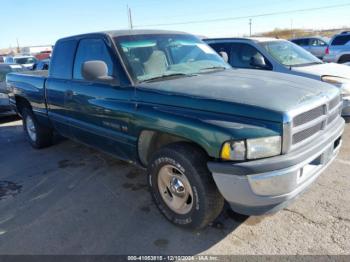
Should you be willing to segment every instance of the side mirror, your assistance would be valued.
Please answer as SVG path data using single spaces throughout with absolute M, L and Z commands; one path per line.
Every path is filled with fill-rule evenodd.
M 229 60 L 227 52 L 223 51 L 220 51 L 219 54 L 223 59 L 227 64 Z
M 250 65 L 256 68 L 261 69 L 268 69 L 269 67 L 266 63 L 264 57 L 260 56 L 256 57 L 257 56 L 253 56 L 250 61 Z
M 112 79 L 112 78 L 108 76 L 108 67 L 106 63 L 104 61 L 94 60 L 95 61 L 90 61 L 84 62 L 81 69 L 81 73 L 84 79 L 88 81 L 104 80 L 108 80 Z

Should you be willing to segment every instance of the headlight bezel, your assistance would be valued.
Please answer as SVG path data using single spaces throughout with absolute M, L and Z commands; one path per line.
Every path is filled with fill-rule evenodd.
M 255 160 L 277 156 L 282 154 L 282 146 L 283 140 L 281 136 L 270 136 L 268 137 L 255 138 L 249 139 L 228 141 L 223 144 L 220 154 L 221 159 L 228 161 L 238 161 Z M 244 145 L 244 148 L 241 147 Z
M 350 79 L 335 76 L 331 76 L 325 75 L 327 76 L 322 76 L 322 81 L 326 83 L 331 84 L 339 88 L 340 88 L 341 94 L 343 96 L 350 96 Z

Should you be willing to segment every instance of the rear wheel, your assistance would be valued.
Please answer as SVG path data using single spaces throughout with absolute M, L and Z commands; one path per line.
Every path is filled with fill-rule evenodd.
M 178 143 L 167 146 L 159 151 L 153 156 L 149 166 L 149 185 L 154 200 L 161 213 L 169 220 L 176 225 L 193 229 L 200 229 L 206 226 L 213 221 L 221 212 L 225 201 L 219 192 L 211 175 L 206 166 L 208 159 L 205 153 L 193 145 L 185 143 Z
M 342 64 L 345 63 L 350 62 L 350 55 L 344 55 L 339 59 L 338 63 Z
M 39 123 L 35 117 L 31 109 L 27 108 L 24 108 L 22 112 L 23 122 L 24 131 L 25 131 L 27 139 L 32 146 L 37 149 L 43 148 L 52 145 L 53 137 L 53 133 L 51 129 Z

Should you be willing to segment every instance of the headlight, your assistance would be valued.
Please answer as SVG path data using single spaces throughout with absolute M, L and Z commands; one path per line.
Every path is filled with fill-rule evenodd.
M 225 160 L 242 161 L 246 159 L 246 146 L 245 141 L 237 141 L 233 142 L 227 142 L 223 145 L 221 153 L 221 157 L 224 161 Z
M 341 92 L 341 93 L 343 96 L 347 96 L 350 95 L 350 79 L 343 78 L 339 77 L 329 76 L 324 76 L 323 78 L 322 76 L 322 81 L 326 82 L 330 84 L 332 84 L 340 88 Z
M 270 157 L 280 155 L 282 150 L 282 140 L 280 136 L 272 136 L 274 137 L 269 137 L 254 139 L 248 139 L 245 141 L 237 141 L 227 142 L 223 145 L 221 153 L 221 158 L 224 160 L 238 161 L 242 161 L 247 159 L 251 160 Z

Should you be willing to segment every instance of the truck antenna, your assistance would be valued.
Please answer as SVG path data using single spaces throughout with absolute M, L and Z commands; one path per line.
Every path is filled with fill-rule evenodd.
M 252 19 L 249 19 L 249 24 L 250 34 L 250 38 L 252 35 Z
M 133 24 L 132 15 L 131 8 L 129 8 L 128 4 L 127 6 L 127 10 L 128 18 L 129 26 L 130 30 L 133 30 Z
M 18 38 L 16 39 L 17 43 L 17 53 L 20 53 L 20 49 L 19 42 Z

